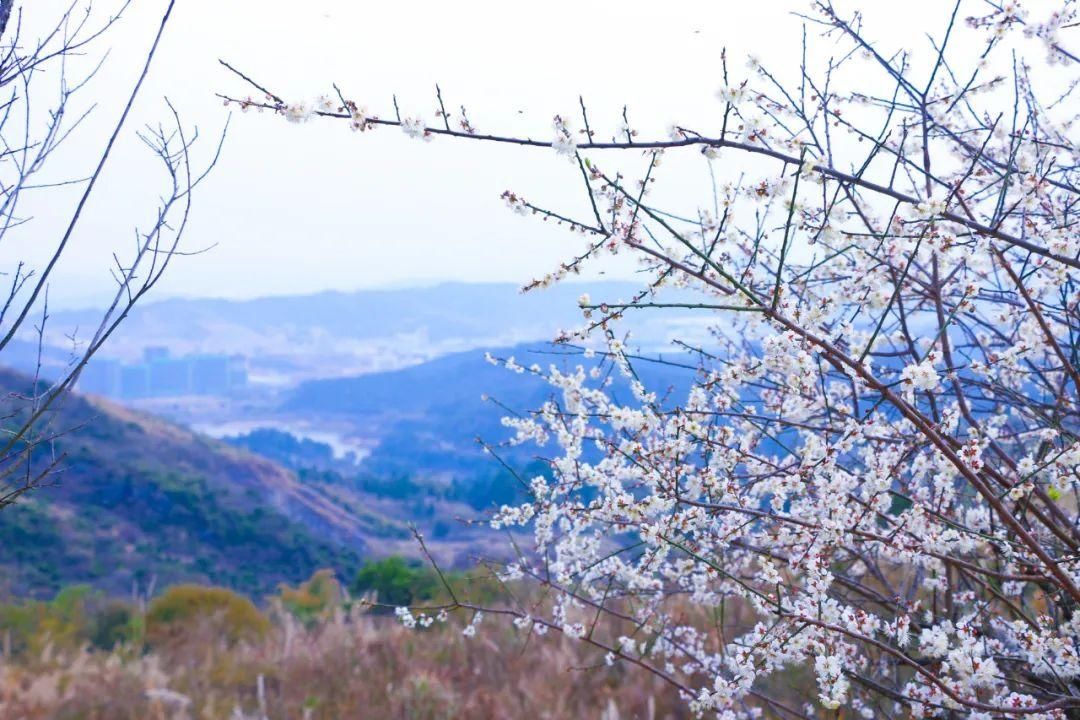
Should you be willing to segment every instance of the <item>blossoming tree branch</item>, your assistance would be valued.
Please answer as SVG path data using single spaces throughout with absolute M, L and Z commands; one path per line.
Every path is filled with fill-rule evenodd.
M 841 707 L 866 717 L 1067 718 L 1080 714 L 1080 292 L 1080 150 L 1076 142 L 1077 3 L 1028 10 L 1014 2 L 957 2 L 947 25 L 932 33 L 922 54 L 891 51 L 860 23 L 822 0 L 804 18 L 808 50 L 793 86 L 765 62 L 752 61 L 740 77 L 724 62 L 715 124 L 710 127 L 673 126 L 668 138 L 642 139 L 628 123 L 609 138 L 592 125 L 586 107 L 556 116 L 549 140 L 484 133 L 438 98 L 433 121 L 399 111 L 378 115 L 337 89 L 312 103 L 288 101 L 229 66 L 254 94 L 227 96 L 225 101 L 278 114 L 293 122 L 340 121 L 361 132 L 396 127 L 412 137 L 535 146 L 568 158 L 568 177 L 581 184 L 589 210 L 579 218 L 508 191 L 503 198 L 514 211 L 560 223 L 583 238 L 582 251 L 526 288 L 541 288 L 613 255 L 632 254 L 648 278 L 637 295 L 614 304 L 581 297 L 582 326 L 561 338 L 595 352 L 594 369 L 504 365 L 548 379 L 552 398 L 534 413 L 506 420 L 518 443 L 535 443 L 551 470 L 527 479 L 529 501 L 496 513 L 492 525 L 531 533 L 532 546 L 517 545 L 516 561 L 492 565 L 519 603 L 487 608 L 454 595 L 448 607 L 399 610 L 406 624 L 427 624 L 453 610 L 467 612 L 472 629 L 483 615 L 510 616 L 523 633 L 561 632 L 597 647 L 606 660 L 654 673 L 681 689 L 693 711 L 725 717 L 840 717 Z M 619 323 L 628 313 L 673 306 L 711 318 L 715 341 L 684 348 L 697 372 L 689 394 L 676 399 L 639 381 L 640 361 L 620 339 Z M 712 204 L 689 214 L 660 207 L 653 200 L 673 153 L 699 153 L 717 177 Z M 804 669 L 814 688 L 800 699 L 785 689 Z M 622 376 L 633 395 L 617 401 L 607 368 Z M 978 53 L 956 51 L 959 33 L 978 36 Z M 517 580 L 534 582 L 540 593 L 516 595 Z

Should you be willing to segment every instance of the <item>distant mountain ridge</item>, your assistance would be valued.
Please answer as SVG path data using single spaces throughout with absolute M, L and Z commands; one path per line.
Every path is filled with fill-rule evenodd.
M 281 375 L 287 384 L 318 377 L 340 377 L 406 366 L 451 353 L 476 348 L 509 346 L 524 342 L 551 340 L 560 329 L 578 327 L 582 321 L 577 299 L 587 291 L 595 302 L 628 300 L 642 287 L 632 282 L 559 283 L 553 287 L 524 294 L 510 283 L 475 284 L 453 283 L 410 289 L 370 290 L 236 300 L 210 299 L 169 299 L 138 306 L 103 351 L 105 356 L 128 360 L 139 358 L 147 347 L 164 346 L 178 356 L 190 353 L 244 354 L 252 360 L 254 378 Z M 674 335 L 696 337 L 702 323 L 698 318 L 682 311 L 652 311 L 633 314 L 627 321 L 639 343 L 660 348 Z M 97 310 L 53 312 L 46 330 L 46 343 L 61 347 L 70 346 L 70 336 L 82 337 L 97 323 Z
M 556 328 L 579 321 L 577 299 L 585 287 L 569 283 L 540 292 L 520 294 L 518 286 L 507 283 L 476 284 L 447 283 L 429 287 L 346 292 L 332 291 L 296 296 L 271 296 L 246 300 L 202 298 L 178 298 L 149 302 L 136 308 L 117 334 L 114 342 L 127 345 L 134 339 L 147 344 L 168 344 L 169 340 L 194 343 L 223 342 L 229 340 L 204 331 L 225 325 L 242 328 L 252 335 L 257 345 L 280 335 L 299 343 L 315 343 L 326 340 L 366 340 L 422 334 L 435 343 L 455 338 L 497 338 L 516 333 L 509 341 L 548 339 Z M 90 327 L 97 317 L 96 309 L 53 312 L 51 322 L 55 328 Z M 628 296 L 639 287 L 632 283 L 611 282 L 588 286 L 601 288 L 604 294 Z M 232 339 L 232 347 L 203 349 L 242 351 L 250 348 L 246 334 Z

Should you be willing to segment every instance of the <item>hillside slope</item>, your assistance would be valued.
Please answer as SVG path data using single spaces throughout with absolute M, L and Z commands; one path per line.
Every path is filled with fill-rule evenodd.
M 114 593 L 129 593 L 134 586 L 192 581 L 224 585 L 255 594 L 272 591 L 278 582 L 303 580 L 319 567 L 333 567 L 348 575 L 360 563 L 370 537 L 387 533 L 387 520 L 347 510 L 316 486 L 302 484 L 294 473 L 268 461 L 163 421 L 94 398 L 71 396 L 49 418 L 51 432 L 64 432 L 51 447 L 37 450 L 42 464 L 53 450 L 62 457 L 58 473 L 50 477 L 49 486 L 27 494 L 21 502 L 0 512 L 0 590 L 46 596 L 65 584 L 85 582 Z M 9 370 L 0 370 L 0 416 L 8 417 L 15 395 L 29 392 L 30 380 Z

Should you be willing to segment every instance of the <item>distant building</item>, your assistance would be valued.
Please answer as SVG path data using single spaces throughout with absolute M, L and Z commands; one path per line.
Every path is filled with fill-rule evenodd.
M 136 365 L 125 365 L 120 368 L 120 391 L 118 396 L 125 399 L 136 399 L 150 396 L 150 377 L 148 365 L 143 364 Z
M 192 394 L 192 364 L 189 359 L 179 358 L 170 358 L 167 353 L 163 356 L 155 354 L 154 358 L 147 363 L 149 374 L 149 391 L 151 396 L 176 396 Z
M 93 357 L 86 364 L 80 374 L 78 384 L 79 389 L 85 392 L 114 397 L 122 396 L 122 373 L 123 367 L 120 362 L 104 358 Z
M 190 392 L 194 394 L 209 395 L 219 395 L 227 393 L 230 389 L 230 357 L 218 355 L 197 355 L 190 360 Z
M 79 387 L 84 391 L 124 399 L 138 399 L 150 397 L 170 397 L 190 395 L 224 395 L 247 386 L 248 379 L 246 358 L 240 354 L 232 356 L 201 354 L 174 358 L 166 347 L 149 347 L 144 350 L 142 362 L 126 364 L 113 360 L 94 358 L 85 368 L 80 378 Z

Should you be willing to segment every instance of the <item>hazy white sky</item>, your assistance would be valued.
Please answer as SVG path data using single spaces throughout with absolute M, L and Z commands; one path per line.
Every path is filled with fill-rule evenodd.
M 615 132 L 624 103 L 643 133 L 661 136 L 674 120 L 707 131 L 719 120 L 720 50 L 727 45 L 731 68 L 741 76 L 749 52 L 780 70 L 797 68 L 801 21 L 790 14 L 809 5 L 791 0 L 660 2 L 546 0 L 541 3 L 495 1 L 370 3 L 345 0 L 180 0 L 132 122 L 53 286 L 53 300 L 69 306 L 97 298 L 107 286 L 111 250 L 129 243 L 133 227 L 152 213 L 155 188 L 133 131 L 162 113 L 165 94 L 208 139 L 223 127 L 228 112 L 214 96 L 217 91 L 249 92 L 216 63 L 223 57 L 289 99 L 311 99 L 337 82 L 347 94 L 377 114 L 392 114 L 391 94 L 396 93 L 404 113 L 433 117 L 437 81 L 450 108 L 466 104 L 473 124 L 483 131 L 518 132 L 548 139 L 554 112 L 576 115 L 578 94 L 586 98 L 595 130 Z M 221 163 L 197 197 L 186 248 L 216 245 L 210 252 L 177 262 L 159 294 L 239 297 L 420 283 L 448 279 L 525 281 L 581 248 L 579 238 L 509 212 L 498 197 L 505 188 L 571 211 L 584 202 L 576 169 L 551 151 L 487 146 L 446 139 L 423 144 L 392 129 L 354 135 L 341 123 L 322 121 L 296 127 L 268 114 L 234 112 Z M 61 166 L 70 176 L 84 174 L 96 144 L 116 116 L 166 1 L 135 0 L 128 16 L 107 41 L 113 53 L 93 89 L 101 101 L 95 121 L 73 140 Z M 953 4 L 942 0 L 912 0 L 894 3 L 864 1 L 867 32 L 890 48 L 925 47 L 924 31 L 940 32 Z M 39 221 L 20 243 L 0 249 L 4 264 L 48 245 L 50 227 L 67 218 L 67 208 L 50 195 L 33 206 Z M 43 15 L 66 0 L 34 0 L 24 12 Z M 708 183 L 704 166 L 696 166 L 686 186 Z M 625 276 L 630 268 L 612 266 L 608 274 Z

